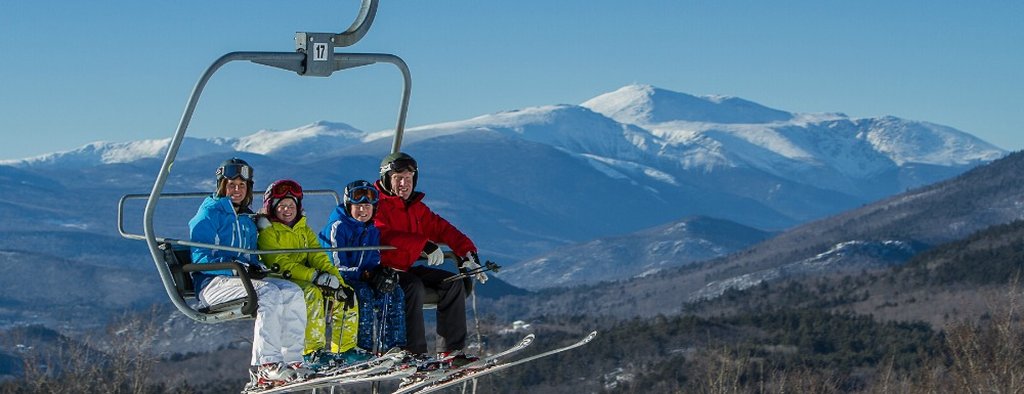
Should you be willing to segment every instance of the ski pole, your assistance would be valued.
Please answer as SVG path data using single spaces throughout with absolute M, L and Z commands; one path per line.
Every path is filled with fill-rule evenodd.
M 330 353 L 332 349 L 333 331 L 333 313 L 335 296 L 332 291 L 326 288 L 321 288 L 322 295 L 324 299 L 325 313 L 325 326 L 324 330 L 325 336 L 325 352 Z
M 476 274 L 481 273 L 488 271 L 492 271 L 496 273 L 500 271 L 501 266 L 491 261 L 485 261 L 484 266 L 472 270 L 462 271 L 458 274 L 444 279 L 443 282 L 447 283 L 453 281 L 462 279 Z

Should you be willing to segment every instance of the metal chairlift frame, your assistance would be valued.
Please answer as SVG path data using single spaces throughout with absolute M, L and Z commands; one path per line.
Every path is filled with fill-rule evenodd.
M 297 249 L 266 251 L 250 250 L 164 238 L 156 235 L 153 223 L 155 210 L 160 198 L 183 196 L 162 193 L 165 184 L 199 99 L 208 81 L 225 64 L 236 61 L 245 61 L 295 72 L 299 75 L 328 77 L 337 71 L 380 63 L 389 63 L 398 68 L 403 78 L 403 89 L 391 152 L 398 152 L 402 142 L 411 89 L 411 75 L 405 62 L 397 56 L 390 54 L 362 53 L 335 53 L 335 48 L 351 46 L 360 40 L 369 29 L 375 16 L 379 0 L 362 0 L 359 13 L 349 28 L 341 33 L 318 33 L 296 32 L 296 52 L 232 52 L 224 55 L 211 64 L 201 76 L 192 92 L 158 173 L 151 192 L 148 196 L 143 218 L 144 235 L 128 234 L 121 228 L 123 237 L 131 239 L 145 239 L 169 298 L 178 310 L 195 321 L 206 323 L 215 323 L 252 317 L 255 310 L 254 302 L 225 311 L 203 312 L 192 308 L 180 297 L 165 259 L 165 248 L 175 245 L 206 248 L 254 254 L 261 254 L 345 250 L 386 249 L 391 248 L 386 246 L 359 248 Z M 123 204 L 129 196 L 124 196 L 119 207 L 119 223 Z M 250 288 L 250 300 L 256 300 Z

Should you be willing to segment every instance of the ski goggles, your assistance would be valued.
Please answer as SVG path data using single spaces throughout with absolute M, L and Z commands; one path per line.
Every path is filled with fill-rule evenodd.
M 250 166 L 242 164 L 230 164 L 228 165 L 219 167 L 216 172 L 216 176 L 219 178 L 233 179 L 240 178 L 246 181 L 252 181 L 252 169 Z
M 369 186 L 361 186 L 353 189 L 349 190 L 347 197 L 350 203 L 355 204 L 365 203 L 376 204 L 378 201 L 377 189 Z
M 281 181 L 273 185 L 270 192 L 271 198 L 278 199 L 288 197 L 292 197 L 301 200 L 303 196 L 302 187 L 295 182 L 290 180 L 284 180 L 286 181 Z
M 404 159 L 400 159 L 387 164 L 381 168 L 381 174 L 388 172 L 386 171 L 403 172 L 408 171 L 413 172 L 417 172 L 417 163 L 413 160 Z

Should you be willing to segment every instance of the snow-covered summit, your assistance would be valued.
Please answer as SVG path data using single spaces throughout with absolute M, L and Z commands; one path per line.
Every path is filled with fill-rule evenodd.
M 279 131 L 261 130 L 254 134 L 240 138 L 234 146 L 236 151 L 271 155 L 278 155 L 282 157 L 310 157 L 321 156 L 335 150 L 362 143 L 368 134 L 345 123 L 320 121 L 312 124 L 293 129 Z
M 612 158 L 638 160 L 651 139 L 650 133 L 633 125 L 622 124 L 581 106 L 571 105 L 552 105 L 525 108 L 480 116 L 471 119 L 414 128 L 407 131 L 406 141 L 414 141 L 467 131 L 491 131 L 510 137 L 546 144 L 576 154 L 589 154 Z
M 334 150 L 361 143 L 366 139 L 368 134 L 344 123 L 320 121 L 293 129 L 277 131 L 261 130 L 251 135 L 239 138 L 198 138 L 186 137 L 183 141 L 177 159 L 187 159 L 215 153 L 244 152 L 293 158 L 307 157 L 327 154 Z M 0 164 L 15 166 L 92 166 L 106 164 L 126 163 L 149 158 L 162 158 L 166 153 L 171 138 L 123 142 L 94 142 L 77 149 L 46 154 L 19 160 L 1 160 Z
M 857 120 L 864 125 L 865 133 L 857 136 L 868 142 L 878 151 L 884 154 L 898 164 L 913 163 L 924 163 L 936 165 L 962 165 L 995 160 L 1005 155 L 1004 151 L 978 138 L 950 127 L 927 122 L 911 121 L 889 116 L 878 118 Z
M 728 124 L 745 123 L 766 123 L 791 120 L 794 116 L 787 112 L 774 109 L 736 97 L 717 95 L 699 97 L 658 88 L 650 85 L 635 84 L 626 86 L 615 91 L 600 95 L 583 103 L 583 106 L 605 115 L 620 122 L 641 125 L 648 125 L 676 121 L 700 122 Z
M 78 149 L 51 153 L 18 160 L 2 160 L 0 164 L 15 166 L 64 166 L 68 167 L 91 166 L 106 164 L 128 163 L 143 159 L 161 157 L 165 156 L 170 138 L 125 142 L 109 142 L 101 141 L 90 143 Z M 200 139 L 186 137 L 183 141 L 178 158 L 186 159 L 212 153 L 233 151 L 233 147 L 223 139 Z

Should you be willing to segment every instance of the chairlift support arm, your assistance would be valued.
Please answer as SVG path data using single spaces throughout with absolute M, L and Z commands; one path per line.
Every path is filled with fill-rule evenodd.
M 143 216 L 144 236 L 162 281 L 170 299 L 182 313 L 199 322 L 212 323 L 236 318 L 231 316 L 203 314 L 193 309 L 177 297 L 172 275 L 164 263 L 159 243 L 169 241 L 156 236 L 153 223 L 155 209 L 202 92 L 213 75 L 224 65 L 236 61 L 246 61 L 291 71 L 303 76 L 318 76 L 327 77 L 338 71 L 379 63 L 389 63 L 398 68 L 403 78 L 403 90 L 392 148 L 392 152 L 397 152 L 400 148 L 405 126 L 411 88 L 411 74 L 405 62 L 399 57 L 389 54 L 355 53 L 335 53 L 334 48 L 352 46 L 364 36 L 373 22 L 379 0 L 363 0 L 358 15 L 350 27 L 340 34 L 296 32 L 296 52 L 232 52 L 224 55 L 211 64 L 201 76 L 192 91 L 149 195 Z M 182 245 L 188 245 L 183 241 L 176 241 Z

